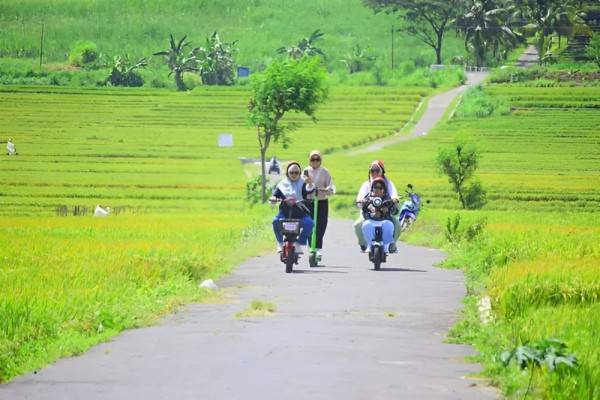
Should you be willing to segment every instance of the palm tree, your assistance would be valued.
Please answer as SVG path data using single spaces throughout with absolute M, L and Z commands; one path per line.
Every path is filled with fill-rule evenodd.
M 170 34 L 170 48 L 167 50 L 158 52 L 153 54 L 155 56 L 163 56 L 166 58 L 170 71 L 169 77 L 173 74 L 177 88 L 180 92 L 187 89 L 183 81 L 183 74 L 186 72 L 195 72 L 199 71 L 198 64 L 197 53 L 199 49 L 197 48 L 192 49 L 186 56 L 185 49 L 191 46 L 191 42 L 185 42 L 187 36 L 183 36 L 176 44 L 172 34 Z
M 476 63 L 478 67 L 482 66 L 485 56 L 486 51 L 490 45 L 494 47 L 494 56 L 497 49 L 500 45 L 508 45 L 516 40 L 516 36 L 510 27 L 506 25 L 507 15 L 507 9 L 498 6 L 491 0 L 471 0 L 470 8 L 466 14 L 457 18 L 456 22 L 458 31 L 464 35 L 466 49 L 474 51 L 476 59 Z
M 319 55 L 325 58 L 324 52 L 319 48 L 314 45 L 317 41 L 323 39 L 324 33 L 317 29 L 311 35 L 300 40 L 297 45 L 288 47 L 282 47 L 277 50 L 277 53 L 282 54 L 287 54 L 288 57 L 296 59 L 302 58 L 303 56 L 307 56 L 311 57 L 314 56 Z

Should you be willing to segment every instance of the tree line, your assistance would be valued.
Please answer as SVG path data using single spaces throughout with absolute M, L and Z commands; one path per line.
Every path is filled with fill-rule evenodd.
M 534 36 L 537 49 L 542 61 L 549 56 L 550 43 L 549 38 L 555 34 L 559 37 L 569 37 L 578 26 L 585 25 L 586 12 L 594 5 L 598 6 L 598 0 L 363 0 L 363 4 L 377 12 L 397 14 L 402 24 L 398 31 L 404 32 L 417 38 L 430 47 L 435 52 L 436 64 L 442 64 L 442 52 L 444 36 L 449 31 L 454 31 L 464 39 L 466 50 L 473 55 L 477 66 L 482 66 L 488 56 L 498 60 L 505 59 L 510 51 L 521 43 L 529 36 Z

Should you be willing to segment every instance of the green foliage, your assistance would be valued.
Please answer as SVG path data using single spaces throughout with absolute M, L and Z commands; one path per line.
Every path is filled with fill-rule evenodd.
M 482 118 L 489 117 L 493 115 L 505 115 L 509 113 L 509 108 L 505 102 L 497 98 L 486 93 L 482 86 L 478 85 L 470 89 L 466 92 L 461 100 L 460 105 L 457 109 L 455 115 L 457 117 L 466 118 L 471 117 Z
M 490 1 L 470 0 L 468 12 L 463 15 L 459 15 L 456 21 L 458 31 L 464 34 L 465 46 L 474 52 L 477 66 L 482 66 L 486 57 L 486 51 L 493 51 L 495 57 L 502 53 L 505 57 L 510 50 L 516 46 L 518 41 L 517 34 L 507 25 L 508 19 L 508 10 L 501 7 L 498 3 Z
M 135 62 L 131 62 L 127 56 L 122 57 L 120 56 L 114 56 L 113 63 L 110 75 L 106 79 L 105 83 L 114 86 L 137 87 L 143 86 L 144 81 L 141 75 L 136 70 L 147 66 L 149 61 L 145 58 L 140 59 Z
M 289 57 L 295 59 L 299 59 L 305 57 L 309 57 L 320 56 L 325 58 L 325 54 L 320 48 L 315 46 L 315 43 L 323 39 L 324 33 L 317 29 L 311 35 L 300 40 L 296 45 L 288 47 L 281 47 L 277 49 L 277 53 L 281 54 L 285 54 Z
M 460 10 L 460 0 L 449 0 L 445 1 L 431 0 L 363 0 L 364 4 L 378 12 L 394 13 L 398 12 L 402 19 L 403 23 L 399 30 L 418 39 L 434 50 L 436 55 L 436 64 L 442 64 L 442 58 L 441 54 L 444 35 L 451 21 L 456 18 L 457 14 Z
M 459 231 L 460 221 L 460 214 L 456 214 L 453 218 L 448 217 L 446 223 L 446 228 L 444 232 L 446 239 L 449 243 L 456 243 L 460 241 L 460 235 Z
M 570 368 L 577 368 L 578 364 L 577 358 L 574 355 L 566 353 L 567 347 L 565 343 L 555 338 L 549 338 L 527 343 L 510 351 L 506 350 L 501 355 L 501 360 L 506 367 L 510 362 L 514 360 L 521 370 L 530 368 L 530 379 L 526 390 L 523 397 L 526 398 L 530 390 L 532 380 L 535 369 L 546 365 L 550 371 L 554 371 L 557 367 Z
M 96 44 L 90 41 L 78 41 L 72 45 L 69 54 L 69 61 L 71 65 L 81 67 L 85 67 L 91 65 L 97 61 L 99 57 L 99 53 Z
M 256 204 L 260 202 L 261 198 L 261 188 L 262 176 L 257 176 L 249 179 L 246 183 L 246 197 L 247 201 L 251 204 Z
M 594 62 L 596 63 L 599 69 L 600 69 L 600 33 L 599 35 L 598 33 L 593 35 L 593 36 L 588 44 L 586 52 L 587 56 Z
M 512 67 L 508 67 L 494 70 L 490 75 L 489 80 L 492 83 L 511 83 L 539 79 L 546 73 L 547 69 L 540 66 L 533 66 L 528 68 Z
M 454 190 L 458 195 L 460 201 L 463 208 L 481 208 L 485 203 L 485 190 L 476 182 L 467 187 L 465 182 L 472 177 L 478 165 L 479 156 L 475 147 L 462 142 L 456 142 L 450 149 L 440 150 L 437 158 L 437 162 L 440 172 L 446 175 L 452 185 Z
M 198 48 L 198 57 L 199 71 L 203 84 L 208 85 L 233 85 L 235 81 L 235 66 L 234 55 L 237 51 L 236 46 L 237 41 L 231 42 L 222 42 L 216 30 L 212 35 L 206 38 L 205 47 Z
M 347 55 L 345 59 L 340 61 L 345 64 L 349 73 L 351 74 L 362 71 L 370 69 L 371 65 L 376 59 L 376 57 L 365 54 L 365 50 L 363 49 L 357 44 L 352 50 L 352 52 Z
M 191 47 L 191 42 L 185 42 L 187 36 L 184 36 L 176 43 L 171 33 L 170 35 L 170 48 L 166 50 L 154 53 L 153 56 L 160 56 L 164 57 L 170 70 L 169 76 L 173 76 L 178 90 L 183 91 L 187 89 L 183 79 L 184 73 L 189 72 L 199 72 L 198 61 L 198 48 L 193 49 L 188 52 L 187 49 Z
M 285 149 L 290 140 L 285 134 L 297 127 L 292 123 L 283 124 L 279 122 L 289 112 L 304 113 L 316 122 L 315 112 L 319 105 L 326 100 L 328 93 L 325 71 L 318 57 L 304 57 L 299 59 L 290 58 L 284 61 L 276 61 L 267 68 L 264 73 L 253 75 L 251 80 L 252 94 L 248 108 L 250 113 L 249 118 L 258 131 L 258 139 L 261 156 L 262 184 L 262 202 L 266 201 L 265 188 L 266 184 L 265 155 L 271 141 L 277 142 L 281 140 Z

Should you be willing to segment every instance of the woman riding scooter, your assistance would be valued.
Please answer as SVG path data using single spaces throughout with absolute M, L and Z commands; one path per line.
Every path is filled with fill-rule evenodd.
M 381 177 L 385 182 L 387 191 L 392 201 L 397 204 L 399 201 L 399 197 L 396 189 L 393 183 L 389 180 L 385 174 L 385 169 L 383 161 L 379 160 L 375 160 L 370 164 L 368 179 L 361 186 L 355 201 L 360 202 L 370 193 L 373 180 Z M 367 247 L 367 242 L 363 234 L 362 227 L 365 220 L 361 211 L 361 214 L 354 224 L 355 233 L 362 251 L 365 251 Z M 394 240 L 391 246 L 391 252 L 396 252 L 396 245 L 395 243 L 398 239 L 401 231 L 399 222 L 397 217 L 392 216 L 391 220 L 394 226 Z
M 283 244 L 283 238 L 280 225 L 280 220 L 288 218 L 300 219 L 301 232 L 295 247 L 295 251 L 298 255 L 303 253 L 303 246 L 306 246 L 308 238 L 311 233 L 313 225 L 313 221 L 310 215 L 310 210 L 303 203 L 297 204 L 302 200 L 306 200 L 308 193 L 314 192 L 314 186 L 310 177 L 301 178 L 301 165 L 294 161 L 289 163 L 286 169 L 286 177 L 277 184 L 273 191 L 270 201 L 274 203 L 279 199 L 281 203 L 279 207 L 279 213 L 273 218 L 273 228 L 277 243 L 277 251 L 281 253 Z
M 389 245 L 393 242 L 394 226 L 391 215 L 395 210 L 395 204 L 388 193 L 386 182 L 383 178 L 379 177 L 374 179 L 371 184 L 371 189 L 369 194 L 361 201 L 363 217 L 365 221 L 362 225 L 362 231 L 367 243 L 366 251 L 369 252 L 371 243 L 375 235 L 375 221 L 382 221 L 378 224 L 382 227 L 382 235 L 383 245 L 385 253 L 389 253 Z M 374 206 L 374 199 L 378 198 L 383 205 L 379 207 Z
M 310 249 L 316 251 L 316 257 L 318 261 L 322 259 L 323 238 L 327 227 L 328 219 L 328 198 L 335 193 L 336 189 L 331 176 L 328 170 L 322 166 L 322 154 L 317 150 L 313 150 L 309 156 L 309 166 L 304 171 L 304 175 L 309 177 L 314 185 L 316 190 L 308 195 L 308 199 L 314 202 L 315 195 L 318 200 L 316 218 L 316 237 L 310 239 L 314 241 L 314 249 Z M 312 211 L 313 218 L 314 220 L 314 208 Z

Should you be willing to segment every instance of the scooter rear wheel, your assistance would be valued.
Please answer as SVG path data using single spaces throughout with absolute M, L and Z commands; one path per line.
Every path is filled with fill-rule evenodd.
M 318 261 L 316 252 L 312 252 L 312 250 L 309 255 L 309 267 L 311 267 L 312 268 L 317 266 L 318 265 Z

